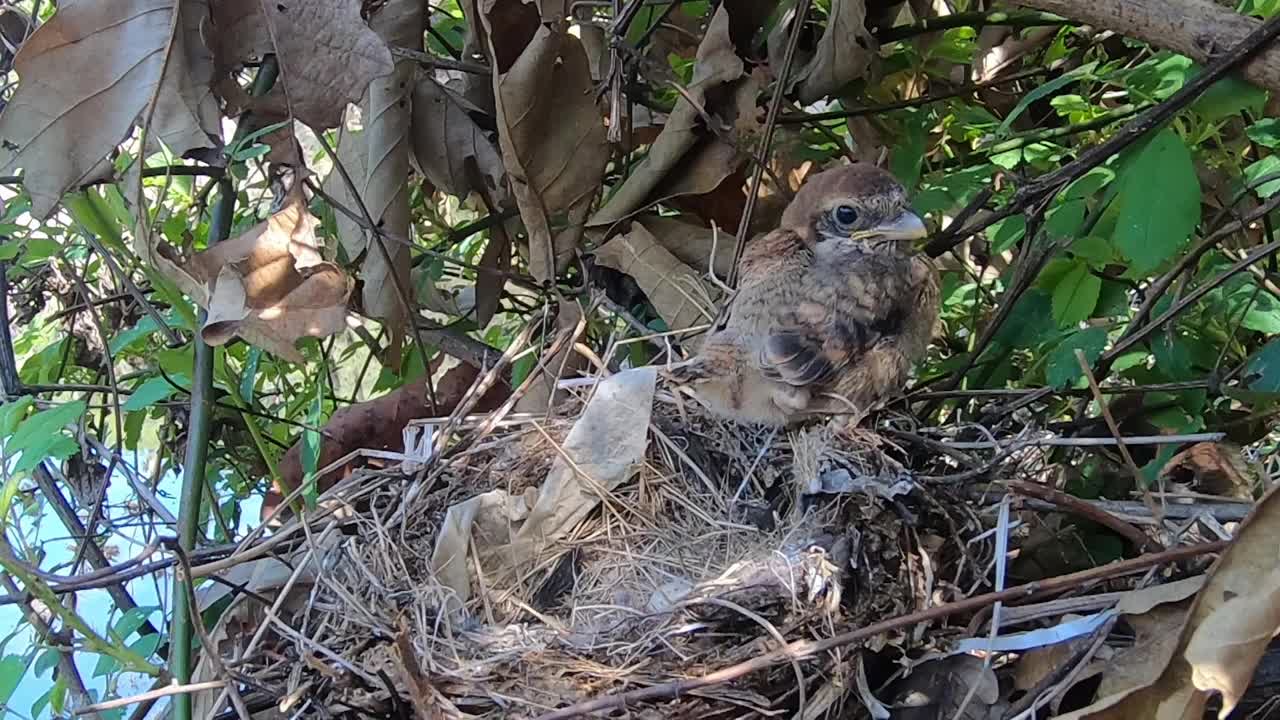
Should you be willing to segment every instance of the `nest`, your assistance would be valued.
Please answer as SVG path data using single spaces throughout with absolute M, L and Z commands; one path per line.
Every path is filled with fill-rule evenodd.
M 214 643 L 267 711 L 254 717 L 336 717 L 531 718 L 608 693 L 700 677 L 798 640 L 818 640 L 990 589 L 996 514 L 919 478 L 963 471 L 949 454 L 899 446 L 886 434 L 852 428 L 838 420 L 788 434 L 745 428 L 706 416 L 697 407 L 653 390 L 651 377 L 640 393 L 655 409 L 638 406 L 634 394 L 602 399 L 598 388 L 584 388 L 549 417 L 511 416 L 491 430 L 460 426 L 447 452 L 416 471 L 359 471 L 322 497 L 322 511 L 306 525 L 292 524 L 298 544 L 277 572 L 240 578 L 276 600 L 272 615 L 247 600 L 225 614 Z M 875 707 L 914 658 L 941 653 L 965 628 L 919 625 L 877 635 L 841 651 L 794 659 L 662 702 L 628 708 L 617 717 L 844 717 L 845 709 Z M 1044 471 L 1041 455 L 1005 452 L 1003 467 L 1022 474 Z M 205 661 L 202 677 L 218 677 Z

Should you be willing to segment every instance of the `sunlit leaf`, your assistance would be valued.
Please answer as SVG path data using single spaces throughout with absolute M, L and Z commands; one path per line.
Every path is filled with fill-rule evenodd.
M 1113 237 L 1116 247 L 1131 260 L 1130 273 L 1144 276 L 1175 255 L 1185 244 L 1200 221 L 1200 186 L 1190 152 L 1180 137 L 1170 129 L 1161 131 L 1140 147 L 1123 171 L 1118 198 L 1119 210 Z

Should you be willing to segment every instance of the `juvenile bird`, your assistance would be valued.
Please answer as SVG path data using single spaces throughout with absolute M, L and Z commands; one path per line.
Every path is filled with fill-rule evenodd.
M 687 382 L 693 393 L 715 413 L 742 422 L 786 426 L 817 415 L 839 413 L 860 416 L 903 385 L 913 364 L 925 355 L 939 314 L 939 282 L 935 267 L 927 257 L 913 252 L 912 241 L 925 237 L 925 225 L 908 207 L 904 189 L 890 174 L 871 165 L 857 164 L 821 172 L 807 181 L 784 212 L 779 228 L 747 243 L 740 261 L 738 290 L 694 359 L 672 366 L 672 377 Z

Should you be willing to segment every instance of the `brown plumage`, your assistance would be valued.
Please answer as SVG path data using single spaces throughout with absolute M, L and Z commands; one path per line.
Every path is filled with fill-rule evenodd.
M 809 179 L 783 214 L 780 228 L 748 242 L 741 257 L 738 290 L 694 359 L 673 368 L 673 375 L 688 382 L 697 397 L 717 413 L 741 422 L 787 425 L 821 414 L 842 413 L 862 414 L 902 387 L 913 364 L 924 357 L 939 315 L 938 272 L 928 258 L 914 253 L 910 242 L 924 236 L 924 225 L 908 208 L 904 190 L 888 173 L 869 165 L 852 165 L 825 171 Z

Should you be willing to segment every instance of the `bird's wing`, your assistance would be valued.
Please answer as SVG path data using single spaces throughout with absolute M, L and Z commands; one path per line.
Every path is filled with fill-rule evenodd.
M 901 331 L 904 319 L 912 310 L 913 295 L 907 277 L 895 268 L 854 266 L 830 272 L 817 272 L 803 294 L 804 299 L 790 307 L 775 310 L 776 323 L 761 347 L 758 360 L 767 377 L 795 386 L 824 384 L 845 368 L 855 365 L 865 353 L 883 338 L 895 336 Z

